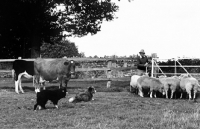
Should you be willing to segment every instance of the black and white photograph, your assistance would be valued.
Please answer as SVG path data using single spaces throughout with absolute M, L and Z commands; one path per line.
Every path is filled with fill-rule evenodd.
M 200 0 L 2 0 L 0 3 L 0 128 L 3 129 L 200 129 Z

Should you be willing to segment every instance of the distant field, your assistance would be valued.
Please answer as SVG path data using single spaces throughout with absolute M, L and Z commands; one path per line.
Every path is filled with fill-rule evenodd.
M 5 80 L 0 80 L 0 129 L 16 128 L 20 129 L 27 128 L 37 128 L 60 129 L 66 128 L 69 129 L 196 129 L 200 128 L 200 99 L 197 99 L 197 102 L 189 101 L 185 99 L 176 99 L 170 100 L 162 98 L 147 98 L 149 97 L 142 98 L 136 95 L 134 95 L 128 92 L 129 86 L 129 81 L 112 81 L 112 87 L 108 89 L 106 87 L 106 81 L 70 81 L 68 85 L 69 86 L 68 91 L 69 93 L 66 98 L 59 101 L 59 109 L 55 109 L 49 101 L 46 106 L 48 110 L 33 111 L 33 107 L 35 103 L 35 95 L 31 82 L 22 83 L 25 94 L 19 94 L 14 93 L 14 81 L 3 79 Z M 95 87 L 97 91 L 94 97 L 95 100 L 90 102 L 84 103 L 85 102 L 74 104 L 68 103 L 68 99 L 77 93 L 83 91 L 91 85 Z M 52 84 L 48 84 L 50 88 L 56 88 L 57 82 Z

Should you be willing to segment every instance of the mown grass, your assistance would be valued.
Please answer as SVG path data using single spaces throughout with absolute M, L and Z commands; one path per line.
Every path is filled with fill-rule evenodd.
M 35 97 L 34 88 L 32 88 L 31 83 L 22 83 L 25 90 L 25 94 L 19 94 L 14 93 L 14 86 L 13 82 L 0 82 L 0 126 L 2 129 L 15 128 L 37 128 L 60 129 L 66 128 L 69 129 L 196 129 L 200 128 L 200 116 L 199 111 L 200 109 L 199 98 L 196 103 L 185 99 L 181 100 L 177 99 L 170 100 L 162 98 L 147 98 L 149 97 L 142 98 L 136 95 L 131 94 L 127 91 L 129 88 L 129 82 L 115 81 L 112 82 L 112 87 L 108 89 L 106 87 L 106 81 L 86 82 L 76 82 L 70 81 L 67 97 L 59 101 L 59 109 L 55 109 L 52 103 L 48 102 L 46 106 L 48 110 L 33 111 L 33 107 L 35 103 Z M 77 93 L 83 91 L 91 85 L 96 88 L 97 92 L 94 97 L 94 101 L 87 102 L 83 102 L 75 104 L 69 103 L 68 99 Z M 54 89 L 56 84 L 47 84 Z

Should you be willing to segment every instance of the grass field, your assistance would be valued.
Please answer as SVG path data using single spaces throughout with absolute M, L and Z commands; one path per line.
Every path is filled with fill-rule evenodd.
M 48 110 L 33 111 L 33 107 L 35 103 L 36 96 L 31 83 L 22 83 L 25 94 L 19 94 L 14 93 L 14 82 L 7 80 L 5 81 L 0 81 L 0 129 L 19 128 L 19 129 L 28 128 L 37 128 L 60 129 L 66 128 L 69 129 L 196 129 L 200 128 L 200 99 L 197 99 L 197 102 L 189 101 L 185 99 L 174 99 L 170 100 L 162 98 L 147 98 L 149 97 L 142 98 L 136 95 L 134 95 L 128 92 L 129 86 L 129 81 L 112 81 L 112 87 L 108 89 L 106 87 L 106 81 L 81 81 L 77 82 L 71 81 L 69 83 L 69 88 L 67 97 L 59 101 L 59 109 L 55 109 L 53 105 L 49 101 L 46 106 Z M 77 93 L 85 90 L 89 86 L 94 86 L 98 92 L 94 96 L 94 101 L 83 103 L 85 102 L 78 103 L 76 104 L 68 103 L 68 99 Z M 48 84 L 50 88 L 55 88 L 55 84 Z

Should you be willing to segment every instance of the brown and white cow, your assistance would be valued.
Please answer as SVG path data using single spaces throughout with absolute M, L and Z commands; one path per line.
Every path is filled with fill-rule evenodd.
M 71 77 L 74 77 L 75 73 L 75 61 L 71 60 L 70 61 L 63 58 L 61 59 L 43 59 L 39 58 L 34 61 L 34 67 L 36 82 L 37 84 L 39 81 L 39 77 L 42 77 L 42 79 L 50 82 L 54 80 L 58 80 L 60 84 L 60 85 L 58 86 L 63 87 L 63 82 L 64 84 L 67 92 L 67 84 Z

